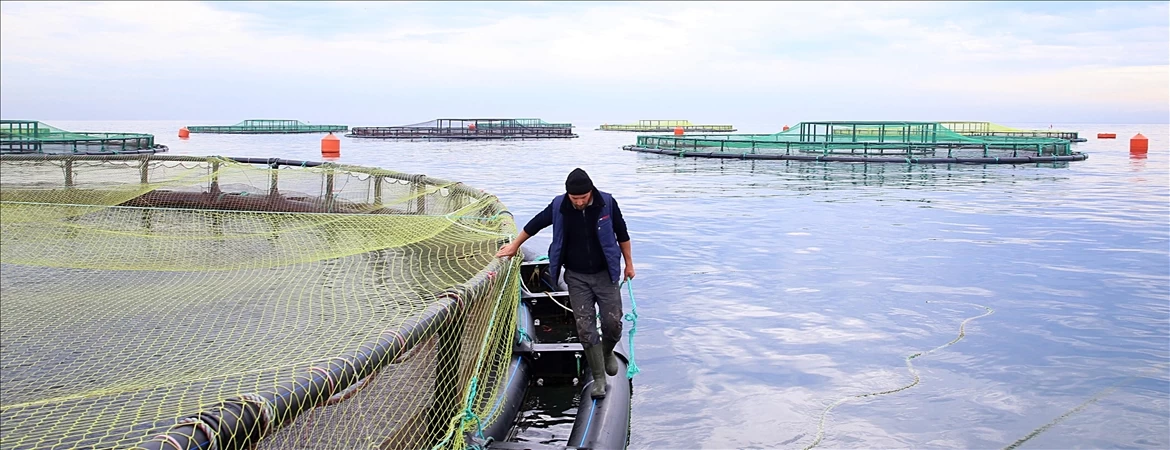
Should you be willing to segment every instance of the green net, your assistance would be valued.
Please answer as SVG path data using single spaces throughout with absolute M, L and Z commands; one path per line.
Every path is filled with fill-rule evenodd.
M 73 132 L 54 127 L 38 121 L 14 120 L 0 120 L 0 154 L 27 153 L 67 153 L 72 154 L 105 153 L 113 154 L 124 153 L 151 153 L 165 151 L 167 147 L 155 144 L 153 135 L 136 133 L 90 132 Z
M 0 448 L 462 448 L 497 403 L 514 334 L 519 261 L 504 262 L 493 255 L 516 230 L 511 217 L 495 197 L 458 183 L 376 169 L 267 160 L 261 165 L 223 158 L 165 157 L 0 157 L 0 343 Z
M 310 125 L 297 120 L 269 119 L 249 119 L 233 125 L 225 126 L 187 126 L 188 131 L 192 133 L 248 134 L 274 134 L 297 133 L 314 133 L 348 131 L 348 125 Z
M 756 157 L 780 159 L 804 159 L 858 161 L 961 162 L 967 161 L 996 162 L 1026 162 L 1032 159 L 1050 157 L 1083 159 L 1083 155 L 1072 151 L 1069 140 L 1047 137 L 982 135 L 977 136 L 960 134 L 935 122 L 801 122 L 787 130 L 772 134 L 638 136 L 637 145 L 626 148 L 632 150 L 698 156 L 727 157 Z

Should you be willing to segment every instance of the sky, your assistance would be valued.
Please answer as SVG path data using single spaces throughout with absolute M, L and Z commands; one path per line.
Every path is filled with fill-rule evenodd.
M 512 2 L 4 2 L 0 2 L 0 112 L 4 119 L 61 120 L 213 120 L 224 124 L 252 118 L 275 118 L 355 125 L 396 125 L 459 117 L 537 117 L 553 122 L 628 123 L 643 119 L 687 119 L 697 123 L 793 123 L 803 120 L 891 120 L 1086 123 L 1170 123 L 1170 2 Z

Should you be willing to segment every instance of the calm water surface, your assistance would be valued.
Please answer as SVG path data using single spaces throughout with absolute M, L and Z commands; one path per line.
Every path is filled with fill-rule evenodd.
M 580 126 L 575 140 L 447 143 L 342 139 L 342 161 L 464 182 L 498 195 L 522 224 L 546 205 L 575 166 L 587 170 L 599 188 L 614 193 L 629 223 L 638 275 L 634 287 L 640 315 L 635 351 L 642 373 L 636 377 L 630 448 L 805 448 L 815 441 L 824 409 L 846 397 L 901 388 L 920 378 L 911 389 L 845 401 L 825 415 L 821 448 L 1003 448 L 1041 428 L 1019 448 L 1170 448 L 1170 144 L 1167 125 L 1054 124 L 1091 139 L 1074 147 L 1091 155 L 1087 161 L 1053 166 L 926 166 L 700 160 L 638 154 L 621 150 L 636 134 L 595 132 L 593 124 Z M 48 122 L 76 131 L 132 131 L 153 133 L 176 154 L 320 160 L 319 135 L 238 136 L 196 134 L 182 141 L 173 136 L 186 122 Z M 1148 158 L 1130 158 L 1127 139 L 1139 131 L 1151 139 Z M 1093 140 L 1097 132 L 1115 132 L 1122 140 Z M 994 313 L 966 322 L 964 338 L 952 344 L 964 320 L 987 313 Z M 546 231 L 531 240 L 541 250 L 549 241 Z M 935 349 L 910 361 L 906 357 Z

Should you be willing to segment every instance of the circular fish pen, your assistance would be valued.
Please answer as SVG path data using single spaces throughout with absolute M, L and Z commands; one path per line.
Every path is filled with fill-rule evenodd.
M 149 154 L 168 151 L 168 147 L 155 143 L 153 135 L 138 133 L 92 132 L 73 132 L 50 126 L 39 121 L 17 120 L 0 120 L 0 154 L 63 154 L 86 155 Z
M 1005 136 L 964 136 L 934 122 L 803 122 L 785 131 L 773 134 L 638 136 L 636 145 L 624 146 L 624 150 L 686 157 L 773 160 L 886 163 L 906 163 L 1013 164 L 1078 161 L 1088 159 L 1086 154 L 1073 151 L 1068 140 L 1052 138 Z
M 253 448 L 458 448 L 487 421 L 502 398 L 516 327 L 519 262 L 495 258 L 495 252 L 516 230 L 511 215 L 494 196 L 456 182 L 374 168 L 272 159 L 148 155 L 126 156 L 0 155 L 0 334 L 4 346 L 0 358 L 0 447 L 9 449 L 120 448 L 160 449 Z

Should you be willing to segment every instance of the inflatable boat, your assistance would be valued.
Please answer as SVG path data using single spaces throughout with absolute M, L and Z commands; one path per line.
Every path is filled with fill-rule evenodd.
M 556 280 L 550 280 L 548 262 L 524 248 L 524 261 L 521 266 L 522 284 L 517 312 L 519 329 L 507 373 L 506 392 L 490 410 L 483 431 L 485 439 L 481 444 L 484 448 L 517 450 L 582 449 L 625 449 L 628 443 L 632 392 L 632 381 L 627 376 L 628 365 L 627 340 L 623 337 L 614 350 L 620 367 L 616 376 L 607 376 L 607 393 L 605 397 L 595 399 L 590 396 L 593 380 L 581 343 L 577 340 L 570 304 L 568 290 L 561 276 Z M 544 442 L 565 440 L 564 445 L 525 441 L 517 434 L 524 421 L 522 408 L 528 396 L 555 391 L 545 388 L 573 386 L 579 393 L 580 400 L 569 436 L 557 436 Z

